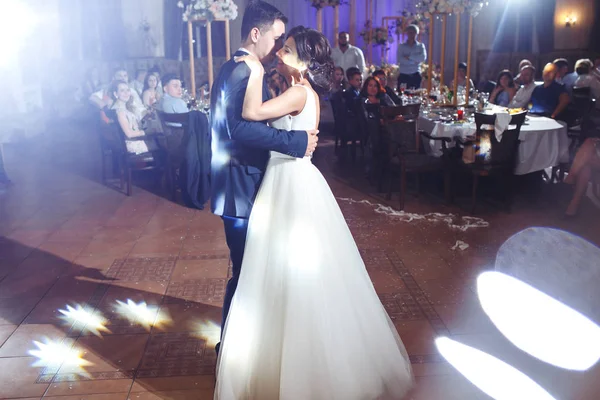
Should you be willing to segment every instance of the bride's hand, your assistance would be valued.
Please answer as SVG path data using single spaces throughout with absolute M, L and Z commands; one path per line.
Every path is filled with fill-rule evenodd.
M 255 56 L 250 54 L 239 57 L 234 57 L 234 61 L 238 63 L 241 62 L 245 62 L 248 66 L 250 68 L 251 72 L 264 72 L 264 69 L 262 64 L 259 59 Z

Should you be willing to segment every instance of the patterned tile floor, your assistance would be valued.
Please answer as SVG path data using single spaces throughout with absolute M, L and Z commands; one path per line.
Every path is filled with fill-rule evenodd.
M 0 399 L 211 399 L 214 385 L 215 352 L 224 288 L 230 270 L 221 221 L 207 211 L 190 210 L 136 185 L 132 198 L 97 183 L 98 167 L 92 148 L 87 153 L 63 150 L 86 145 L 66 134 L 31 150 L 10 146 L 7 150 L 9 169 L 15 185 L 0 195 L 0 322 Z M 597 244 L 600 240 L 596 208 L 586 203 L 584 210 L 586 217 L 571 221 L 560 219 L 560 207 L 551 201 L 535 207 L 531 204 L 519 204 L 511 215 L 484 206 L 481 216 L 487 226 L 474 227 L 459 208 L 445 206 L 431 197 L 409 198 L 406 209 L 415 214 L 399 214 L 387 206 L 395 206 L 349 175 L 339 172 L 331 161 L 332 153 L 325 148 L 316 161 L 327 176 L 359 246 L 375 288 L 408 349 L 417 384 L 408 397 L 415 400 L 490 399 L 453 368 L 437 351 L 434 340 L 443 335 L 480 349 L 520 369 L 558 399 L 598 399 L 598 367 L 579 373 L 545 365 L 512 346 L 488 319 L 477 299 L 475 279 L 480 272 L 492 269 L 498 247 L 512 235 L 530 226 L 554 226 L 580 235 Z M 459 240 L 470 245 L 463 251 L 454 246 Z

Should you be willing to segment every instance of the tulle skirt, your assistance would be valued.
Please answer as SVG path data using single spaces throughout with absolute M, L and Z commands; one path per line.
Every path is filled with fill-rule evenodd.
M 377 296 L 356 245 L 337 203 L 326 181 L 309 159 L 292 159 L 282 155 L 278 157 L 272 156 L 250 218 L 244 258 L 239 282 L 229 313 L 218 360 L 215 399 L 226 400 L 254 399 L 259 400 L 347 400 L 402 399 L 413 383 L 410 364 L 406 351 L 396 330 Z

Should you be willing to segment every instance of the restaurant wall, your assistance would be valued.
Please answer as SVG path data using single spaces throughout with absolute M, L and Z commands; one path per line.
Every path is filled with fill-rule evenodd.
M 591 33 L 593 25 L 594 9 L 597 6 L 593 0 L 557 0 L 554 20 L 555 24 L 555 49 L 589 49 Z M 565 26 L 566 17 L 573 17 L 577 19 L 576 23 L 569 27 Z

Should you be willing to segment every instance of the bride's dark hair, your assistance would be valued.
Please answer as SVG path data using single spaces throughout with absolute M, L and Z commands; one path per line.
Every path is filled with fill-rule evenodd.
M 331 47 L 325 36 L 321 33 L 313 29 L 306 28 L 303 26 L 298 26 L 291 29 L 287 37 L 293 37 L 295 41 L 299 60 L 307 64 L 307 77 L 314 90 L 320 93 L 326 93 L 330 91 L 332 87 L 335 67 L 331 55 Z

